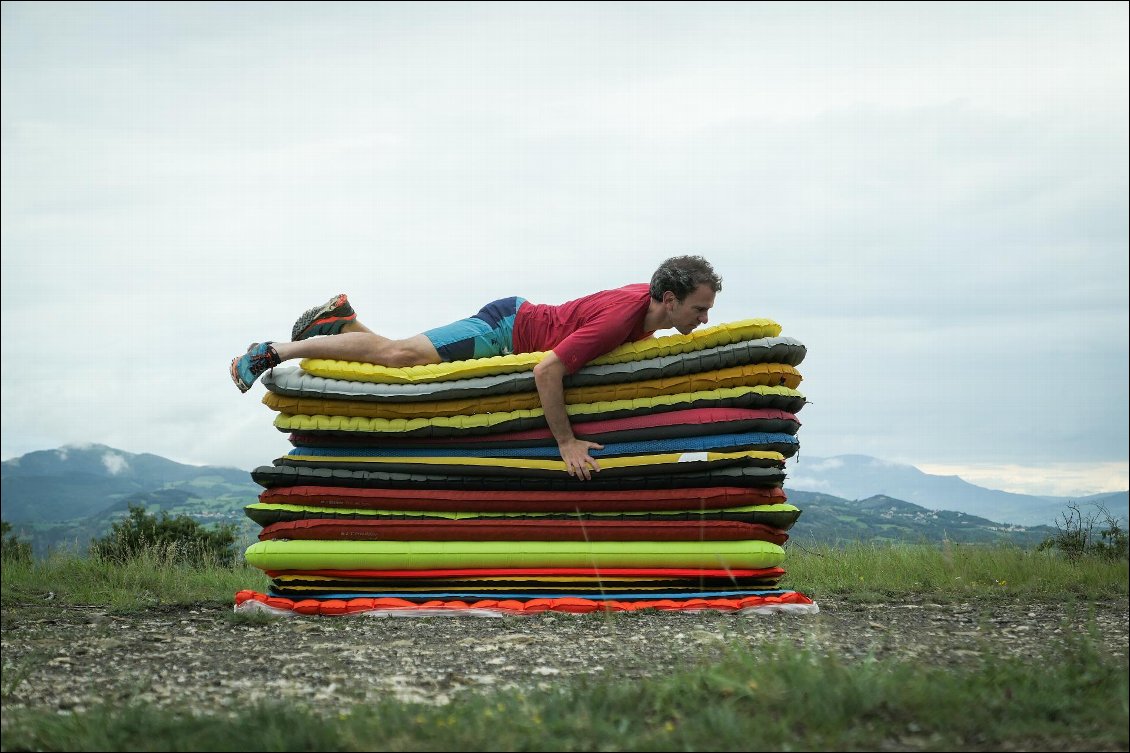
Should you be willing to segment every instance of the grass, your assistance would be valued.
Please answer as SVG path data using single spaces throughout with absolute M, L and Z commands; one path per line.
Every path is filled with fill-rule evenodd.
M 36 709 L 4 710 L 2 750 L 693 750 L 925 750 L 1006 749 L 1127 750 L 1130 710 L 1127 658 L 1106 656 L 1094 635 L 1069 633 L 1042 661 L 1021 660 L 987 651 L 974 663 L 946 668 L 896 660 L 849 661 L 775 643 L 733 649 L 722 663 L 690 668 L 675 676 L 629 682 L 609 676 L 563 682 L 547 690 L 466 694 L 442 707 L 387 701 L 333 714 L 295 704 L 263 704 L 203 717 L 145 705 L 95 707 L 67 715 Z M 940 602 L 1009 599 L 1092 601 L 1127 597 L 1128 564 L 1088 557 L 1072 562 L 1052 551 L 1030 551 L 1007 545 L 861 545 L 839 548 L 790 546 L 786 584 L 819 600 L 925 599 Z M 40 561 L 6 562 L 0 574 L 5 624 L 43 608 L 46 596 L 68 604 L 94 604 L 125 613 L 165 605 L 230 602 L 236 590 L 266 588 L 266 578 L 254 568 L 178 565 L 165 553 L 154 551 L 120 567 L 65 553 Z M 36 657 L 4 665 L 3 690 L 7 697 L 35 668 Z M 232 614 L 232 620 L 254 626 L 274 618 Z
M 262 591 L 267 587 L 268 580 L 260 570 L 244 565 L 226 567 L 213 562 L 191 568 L 177 562 L 175 553 L 155 547 L 143 551 L 137 558 L 120 565 L 113 565 L 97 559 L 63 551 L 40 560 L 6 561 L 0 574 L 0 596 L 5 606 L 20 602 L 39 602 L 57 599 L 63 603 L 107 606 L 112 612 L 125 613 L 165 605 L 190 604 L 217 601 L 231 603 L 237 591 L 250 588 Z
M 893 598 L 923 596 L 943 603 L 963 599 L 1015 598 L 1100 600 L 1125 595 L 1130 587 L 1126 562 L 1094 557 L 1071 560 L 1054 550 L 1039 551 L 1008 545 L 955 544 L 946 541 L 942 545 L 916 544 L 856 544 L 841 548 L 826 546 L 788 547 L 787 574 L 782 586 L 794 588 L 817 600 L 824 594 L 848 599 Z

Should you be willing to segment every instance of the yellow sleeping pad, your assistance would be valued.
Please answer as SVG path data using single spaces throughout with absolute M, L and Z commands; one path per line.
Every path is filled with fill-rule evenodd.
M 527 511 L 522 510 L 501 512 L 477 511 L 425 511 L 327 507 L 315 505 L 296 505 L 272 503 L 254 503 L 245 507 L 245 511 L 261 512 L 266 511 L 292 513 L 295 518 L 318 517 L 351 517 L 359 519 L 390 517 L 401 519 L 430 519 L 453 520 L 527 518 L 545 518 L 560 517 L 561 512 Z M 678 516 L 719 516 L 761 512 L 799 512 L 797 507 L 784 503 L 776 504 L 723 508 L 716 510 L 690 509 L 686 510 L 652 510 L 644 512 L 627 513 L 618 510 L 585 512 L 583 517 L 618 519 L 630 514 L 650 516 L 657 519 L 664 515 L 674 519 Z
M 525 470 L 541 470 L 565 472 L 567 468 L 563 461 L 554 459 L 498 458 L 471 456 L 406 457 L 361 455 L 351 456 L 296 455 L 291 453 L 275 461 L 289 465 L 308 465 L 324 466 L 348 464 L 364 465 L 376 470 L 383 466 L 419 466 L 422 474 L 430 466 L 441 467 L 446 473 L 466 472 L 475 469 L 493 469 L 519 472 Z M 750 463 L 762 466 L 783 466 L 785 459 L 782 454 L 774 451 L 748 450 L 736 452 L 716 452 L 652 453 L 644 455 L 601 457 L 599 462 L 603 472 L 618 469 L 652 468 L 659 472 L 670 472 L 703 464 Z
M 301 368 L 307 373 L 325 378 L 386 383 L 402 383 L 444 381 L 530 370 L 544 357 L 544 352 L 537 352 L 408 367 L 395 368 L 365 363 L 317 359 L 302 359 Z M 677 334 L 651 338 L 624 344 L 589 363 L 594 365 L 619 363 L 694 351 L 742 341 L 779 336 L 782 326 L 768 319 L 750 319 L 719 325 L 686 335 Z

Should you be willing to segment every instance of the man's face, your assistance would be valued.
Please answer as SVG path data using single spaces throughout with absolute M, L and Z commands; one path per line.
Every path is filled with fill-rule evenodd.
M 680 302 L 671 294 L 669 308 L 672 325 L 682 334 L 689 334 L 700 325 L 708 323 L 708 313 L 714 304 L 715 298 L 715 293 L 709 285 L 702 284 L 690 293 Z

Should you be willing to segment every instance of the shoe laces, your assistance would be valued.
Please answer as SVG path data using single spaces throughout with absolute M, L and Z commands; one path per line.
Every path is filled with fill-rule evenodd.
M 268 369 L 281 363 L 281 359 L 273 346 L 268 346 L 264 351 L 256 353 L 251 353 L 248 368 L 252 375 L 258 376 Z

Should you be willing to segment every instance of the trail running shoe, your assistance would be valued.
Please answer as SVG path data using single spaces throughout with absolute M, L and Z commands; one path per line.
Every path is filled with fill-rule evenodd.
M 312 308 L 303 313 L 296 322 L 292 330 L 292 341 L 297 341 L 320 335 L 329 335 L 338 334 L 345 324 L 356 319 L 356 314 L 349 303 L 347 295 L 343 293 L 332 298 L 324 305 Z
M 265 342 L 261 343 L 253 343 L 244 355 L 233 359 L 230 366 L 230 374 L 234 382 L 242 393 L 246 393 L 262 373 L 281 362 L 279 355 L 272 346 L 272 342 Z

